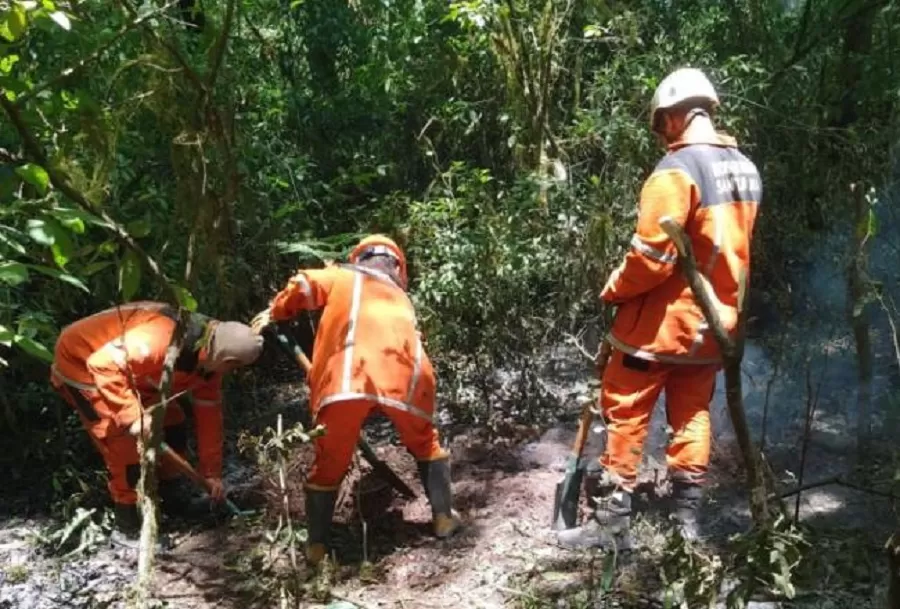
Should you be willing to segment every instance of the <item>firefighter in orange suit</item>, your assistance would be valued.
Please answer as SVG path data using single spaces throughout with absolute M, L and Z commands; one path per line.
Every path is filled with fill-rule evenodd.
M 136 489 L 140 474 L 136 435 L 150 433 L 150 407 L 160 402 L 159 385 L 166 351 L 176 324 L 177 310 L 163 303 L 135 302 L 118 306 L 79 320 L 63 329 L 56 344 L 51 373 L 51 384 L 79 414 L 82 423 L 105 462 L 109 473 L 108 488 L 115 506 L 117 540 L 126 545 L 133 543 L 140 528 Z M 237 322 L 222 322 L 192 312 L 184 339 L 184 347 L 176 362 L 172 390 L 173 396 L 189 393 L 193 401 L 199 460 L 199 472 L 213 485 L 213 499 L 220 501 L 225 494 L 221 479 L 222 461 L 222 430 L 221 383 L 224 374 L 237 367 L 252 364 L 261 353 L 263 340 L 248 326 Z M 187 442 L 185 415 L 178 403 L 169 402 L 164 415 L 165 441 L 183 457 Z M 164 507 L 174 507 L 177 472 L 164 456 L 160 460 L 160 478 L 159 493 Z
M 587 495 L 594 498 L 594 515 L 584 526 L 559 533 L 560 544 L 579 547 L 603 545 L 606 534 L 627 533 L 630 524 L 631 498 L 652 411 L 661 392 L 665 389 L 667 419 L 674 433 L 667 447 L 667 464 L 672 485 L 673 518 L 682 534 L 690 540 L 698 535 L 696 515 L 710 456 L 710 403 L 721 362 L 720 352 L 702 313 L 677 264 L 677 249 L 657 223 L 666 215 L 676 220 L 690 238 L 699 265 L 720 304 L 719 313 L 727 331 L 733 332 L 736 326 L 739 275 L 749 273 L 751 240 L 762 191 L 757 167 L 740 152 L 734 139 L 715 130 L 711 117 L 719 102 L 714 86 L 701 71 L 684 67 L 668 75 L 658 86 L 651 104 L 651 128 L 668 150 L 642 188 L 636 230 L 623 263 L 610 275 L 600 299 L 618 307 L 608 340 L 614 351 L 602 377 L 601 408 L 607 424 L 608 442 L 599 460 L 598 474 L 588 476 Z
M 375 409 L 390 417 L 403 443 L 417 461 L 421 479 L 432 508 L 434 533 L 442 539 L 457 531 L 461 522 L 451 507 L 450 454 L 442 448 L 433 419 L 435 403 L 435 374 L 419 335 L 414 308 L 406 292 L 407 276 L 405 255 L 394 241 L 383 235 L 372 235 L 362 240 L 350 253 L 348 265 L 331 265 L 324 269 L 299 270 L 250 325 L 258 332 L 271 322 L 287 320 L 308 309 L 323 309 L 313 349 L 312 368 L 308 376 L 312 420 L 326 427 L 326 433 L 315 440 L 315 460 L 307 479 L 305 491 L 309 539 L 306 558 L 313 564 L 319 563 L 326 554 L 337 491 L 349 467 L 364 419 Z

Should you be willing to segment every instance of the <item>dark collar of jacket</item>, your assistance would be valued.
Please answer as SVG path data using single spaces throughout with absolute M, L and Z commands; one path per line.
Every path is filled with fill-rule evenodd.
M 339 264 L 340 267 L 367 275 L 379 280 L 390 284 L 400 289 L 405 292 L 405 291 L 398 281 L 390 275 L 381 271 L 372 268 L 354 264 Z
M 673 152 L 681 148 L 692 145 L 703 144 L 725 147 L 737 147 L 737 142 L 735 138 L 725 133 L 717 132 L 715 137 L 698 137 L 698 136 L 683 138 L 671 143 L 667 148 L 669 152 Z

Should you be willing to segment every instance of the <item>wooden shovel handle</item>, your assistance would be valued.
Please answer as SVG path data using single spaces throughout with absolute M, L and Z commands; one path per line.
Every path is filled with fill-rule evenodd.
M 209 494 L 211 494 L 211 484 L 201 475 L 182 457 L 165 442 L 161 442 L 160 446 L 163 452 L 164 457 L 169 459 L 182 473 L 203 489 Z
M 581 415 L 572 450 L 572 455 L 576 458 L 580 458 L 582 454 L 591 425 L 593 416 L 592 409 L 592 404 L 589 400 L 584 406 Z
M 277 339 L 292 355 L 296 361 L 307 375 L 310 372 L 312 365 L 309 359 L 297 343 L 284 334 L 281 330 L 276 329 L 275 333 Z
M 592 410 L 593 406 L 592 402 L 588 401 L 584 406 L 582 412 L 572 451 L 573 456 L 580 458 L 583 451 L 592 422 L 593 416 Z M 612 347 L 608 340 L 603 340 L 596 361 L 596 368 L 599 380 L 602 380 L 603 373 L 612 353 Z

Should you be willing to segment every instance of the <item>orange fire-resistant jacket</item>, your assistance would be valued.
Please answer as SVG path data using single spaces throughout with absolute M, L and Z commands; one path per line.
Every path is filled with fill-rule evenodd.
M 756 166 L 739 151 L 735 139 L 721 134 L 713 141 L 683 141 L 673 144 L 645 183 L 641 193 L 637 227 L 624 261 L 611 275 L 601 295 L 602 299 L 619 305 L 609 341 L 621 350 L 641 358 L 672 363 L 718 363 L 722 357 L 699 307 L 680 269 L 676 270 L 677 254 L 675 246 L 658 225 L 659 218 L 670 216 L 682 226 L 692 243 L 699 269 L 708 279 L 722 306 L 718 312 L 727 331 L 732 332 L 736 325 L 739 274 L 743 268 L 749 277 L 751 239 L 762 192 L 761 180 Z
M 375 270 L 355 265 L 334 265 L 323 269 L 298 271 L 270 303 L 271 318 L 276 322 L 293 318 L 303 309 L 323 309 L 313 349 L 312 366 L 308 379 L 312 413 L 334 402 L 368 399 L 385 406 L 402 410 L 430 421 L 435 395 L 434 372 L 417 330 L 414 308 L 406 293 L 386 275 Z
M 56 344 L 51 376 L 54 384 L 62 383 L 88 394 L 99 392 L 99 399 L 91 400 L 92 408 L 82 414 L 91 434 L 102 439 L 109 433 L 121 433 L 140 416 L 143 408 L 160 403 L 159 384 L 166 351 L 176 324 L 176 311 L 162 302 L 134 302 L 106 310 L 80 320 L 64 328 Z M 220 477 L 222 465 L 222 439 L 221 374 L 205 374 L 197 368 L 200 361 L 199 343 L 209 329 L 210 319 L 193 313 L 185 335 L 184 349 L 176 362 L 171 392 L 173 396 L 189 392 L 193 400 L 200 473 L 206 477 Z

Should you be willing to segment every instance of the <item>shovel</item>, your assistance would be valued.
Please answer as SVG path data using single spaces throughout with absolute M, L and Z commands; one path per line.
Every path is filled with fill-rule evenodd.
M 417 497 L 414 492 L 386 463 L 379 459 L 364 438 L 360 437 L 357 446 L 368 463 L 372 466 L 375 473 L 386 481 L 403 496 L 411 499 Z M 276 329 L 275 334 L 280 345 L 289 353 L 308 375 L 312 365 L 310 361 L 298 344 L 288 335 Z
M 567 460 L 565 476 L 556 486 L 552 522 L 553 529 L 557 530 L 573 528 L 577 520 L 579 497 L 586 465 L 582 455 L 593 418 L 593 405 L 591 400 L 587 400 L 583 407 L 573 447 Z M 612 348 L 609 342 L 604 339 L 597 358 L 597 370 L 598 378 L 602 379 L 603 372 L 612 352 Z
M 205 478 L 198 473 L 188 462 L 175 451 L 163 440 L 160 445 L 163 455 L 167 458 L 187 477 L 199 487 L 211 495 L 211 489 L 210 485 Z M 242 511 L 229 499 L 225 497 L 224 501 L 227 508 L 234 516 L 245 516 L 254 513 L 251 511 Z

